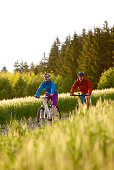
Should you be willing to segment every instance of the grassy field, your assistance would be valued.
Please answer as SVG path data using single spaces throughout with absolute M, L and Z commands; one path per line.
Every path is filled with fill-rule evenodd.
M 42 99 L 37 99 L 33 97 L 27 97 L 23 98 L 19 98 L 8 100 L 4 100 L 0 101 L 0 124 L 10 123 L 11 114 L 14 119 L 15 116 L 15 119 L 19 120 L 24 117 L 27 119 L 30 117 L 34 118 L 36 117 L 36 113 L 38 109 L 42 103 Z M 71 97 L 68 92 L 68 94 L 60 94 L 59 97 L 58 101 L 58 105 L 60 109 L 61 113 L 66 112 L 68 112 L 74 109 L 75 106 L 78 98 L 76 97 Z M 114 88 L 110 88 L 112 89 L 98 90 L 93 91 L 91 99 L 92 105 L 96 105 L 97 100 L 98 100 L 100 97 L 102 101 L 105 99 L 110 99 L 114 100 Z
M 79 112 L 73 114 L 67 119 L 53 124 L 52 127 L 48 125 L 40 128 L 36 128 L 32 130 L 28 128 L 26 123 L 20 123 L 16 121 L 11 122 L 8 127 L 8 133 L 0 135 L 0 170 L 113 170 L 114 166 L 114 144 L 113 146 L 114 138 L 114 109 L 114 101 L 112 100 L 107 101 L 107 100 L 102 101 L 98 100 L 95 107 L 93 104 L 88 111 L 84 105 L 84 107 L 80 106 Z

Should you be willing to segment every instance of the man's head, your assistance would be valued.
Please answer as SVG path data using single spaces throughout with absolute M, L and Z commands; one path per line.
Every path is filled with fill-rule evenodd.
M 84 72 L 80 72 L 79 71 L 78 76 L 79 81 L 82 81 L 84 78 Z
M 44 76 L 45 81 L 48 82 L 50 78 L 50 74 L 49 73 L 45 73 Z

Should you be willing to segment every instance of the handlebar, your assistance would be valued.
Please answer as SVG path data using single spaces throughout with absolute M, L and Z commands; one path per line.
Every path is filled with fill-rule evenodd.
M 38 95 L 34 96 L 34 97 L 39 99 L 40 98 L 45 99 L 47 97 L 45 96 L 36 96 Z M 48 95 L 46 96 L 51 96 L 49 95 Z
M 83 94 L 73 94 L 69 96 L 80 96 L 78 97 L 83 96 L 89 96 L 91 95 Z
M 39 99 L 40 98 L 45 99 L 45 97 L 37 96 L 34 97 Z

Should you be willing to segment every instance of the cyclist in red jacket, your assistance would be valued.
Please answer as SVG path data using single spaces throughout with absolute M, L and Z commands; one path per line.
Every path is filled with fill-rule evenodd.
M 84 103 L 85 98 L 86 99 L 87 107 L 88 109 L 90 104 L 90 99 L 92 91 L 93 88 L 91 83 L 89 79 L 88 79 L 84 76 L 84 72 L 79 72 L 78 74 L 78 78 L 74 84 L 73 85 L 70 92 L 70 95 L 73 95 L 76 89 L 78 88 L 82 95 L 80 96 L 82 104 L 83 103 Z M 84 96 L 84 95 L 88 95 L 89 96 Z

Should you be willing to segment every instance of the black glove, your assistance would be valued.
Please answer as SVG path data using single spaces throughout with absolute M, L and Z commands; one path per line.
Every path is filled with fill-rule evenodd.
M 34 95 L 35 98 L 40 98 L 40 96 Z

